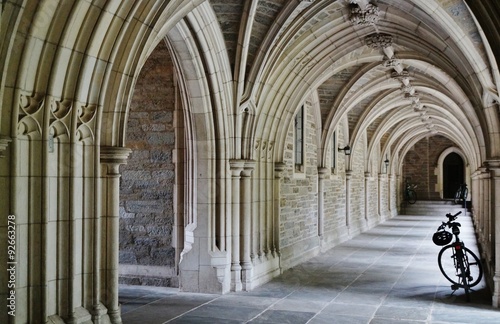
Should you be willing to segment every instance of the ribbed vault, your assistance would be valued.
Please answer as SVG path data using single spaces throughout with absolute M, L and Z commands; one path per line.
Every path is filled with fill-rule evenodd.
M 127 161 L 127 119 L 136 82 L 145 62 L 160 42 L 166 42 L 175 67 L 177 103 L 182 111 L 186 142 L 185 171 L 185 223 L 178 227 L 185 244 L 182 252 L 184 283 L 199 291 L 250 290 L 308 255 L 364 229 L 396 213 L 399 188 L 394 179 L 401 174 L 405 157 L 421 139 L 436 137 L 449 139 L 467 162 L 473 177 L 481 228 L 488 232 L 484 239 L 491 282 L 495 281 L 494 304 L 500 306 L 500 226 L 500 208 L 488 197 L 500 197 L 500 128 L 498 59 L 500 51 L 497 15 L 500 7 L 495 1 L 453 0 L 275 0 L 255 1 L 217 0 L 57 1 L 0 1 L 0 158 L 0 179 L 7 189 L 0 192 L 1 217 L 15 213 L 22 228 L 22 244 L 17 256 L 25 268 L 19 274 L 19 303 L 24 309 L 20 322 L 70 321 L 121 322 L 117 295 L 119 166 Z M 310 153 L 315 164 L 297 178 L 287 175 L 287 154 L 292 156 L 291 131 L 296 113 L 302 105 L 311 109 L 313 136 Z M 330 166 L 333 134 L 354 149 L 351 157 Z M 284 250 L 281 213 L 289 212 L 288 226 L 304 225 L 295 234 L 310 235 L 298 243 L 299 236 L 290 234 Z M 302 189 L 309 200 L 301 216 L 289 211 L 303 203 L 293 195 Z M 328 221 L 332 240 L 319 244 Z M 391 161 L 386 175 L 384 162 Z M 330 219 L 322 218 L 327 207 Z M 6 238 L 5 225 L 0 234 Z M 375 202 L 383 196 L 384 204 Z M 0 257 L 6 260 L 6 249 Z

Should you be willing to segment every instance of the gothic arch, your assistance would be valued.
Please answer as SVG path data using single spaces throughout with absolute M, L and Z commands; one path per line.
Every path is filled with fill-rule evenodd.
M 443 199 L 444 197 L 444 175 L 443 168 L 444 162 L 447 156 L 451 153 L 456 153 L 461 157 L 464 162 L 464 176 L 467 186 L 471 188 L 470 178 L 471 180 L 470 164 L 465 153 L 460 149 L 456 147 L 450 147 L 442 152 L 439 156 L 436 167 L 435 172 L 437 175 L 437 190 L 440 194 L 440 198 Z

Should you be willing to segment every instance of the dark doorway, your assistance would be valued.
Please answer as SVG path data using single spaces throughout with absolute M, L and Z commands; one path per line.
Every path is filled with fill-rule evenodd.
M 444 158 L 443 167 L 443 197 L 446 199 L 453 198 L 456 191 L 459 188 L 460 184 L 464 183 L 464 163 L 462 158 L 456 153 L 451 153 Z

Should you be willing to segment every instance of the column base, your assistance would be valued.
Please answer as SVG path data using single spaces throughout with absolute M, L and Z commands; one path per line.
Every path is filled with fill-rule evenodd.
M 231 268 L 231 291 L 240 291 L 242 290 L 241 273 L 241 268 L 238 264 L 238 266 L 234 266 L 234 264 Z
M 97 322 L 93 321 L 92 316 L 88 310 L 82 307 L 79 307 L 75 309 L 75 311 L 72 317 L 65 321 L 58 315 L 53 315 L 48 317 L 48 319 L 47 323 L 52 324 L 90 324 L 95 323 Z M 104 322 L 100 322 L 98 323 L 102 323 Z
M 496 308 L 499 308 L 500 306 L 500 276 L 495 275 L 493 279 L 494 285 L 493 289 L 492 302 L 492 306 Z
M 248 291 L 252 290 L 252 288 L 253 268 L 251 263 L 244 263 L 242 266 L 241 276 L 242 284 L 242 290 L 244 291 Z
M 111 323 L 114 324 L 122 324 L 121 315 L 121 308 L 122 307 L 118 306 L 118 309 L 112 311 L 108 311 L 108 315 Z

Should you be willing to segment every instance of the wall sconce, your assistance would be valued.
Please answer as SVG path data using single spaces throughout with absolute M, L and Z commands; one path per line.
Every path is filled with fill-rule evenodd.
M 351 149 L 349 145 L 347 145 L 343 148 L 338 148 L 338 151 L 344 151 L 345 155 L 350 155 L 351 153 Z
M 386 168 L 388 168 L 389 162 L 388 158 L 387 157 L 386 155 L 386 160 L 384 160 L 384 161 Z

